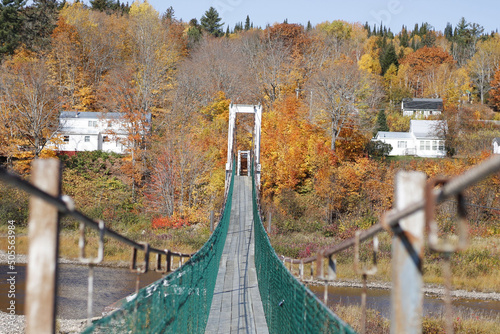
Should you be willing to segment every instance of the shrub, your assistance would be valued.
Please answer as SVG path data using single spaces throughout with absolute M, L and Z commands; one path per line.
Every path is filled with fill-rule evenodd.
M 158 217 L 153 219 L 152 224 L 152 228 L 156 229 L 160 229 L 169 228 L 177 229 L 184 226 L 190 226 L 190 224 L 188 220 L 182 217 L 170 216 L 172 217 Z

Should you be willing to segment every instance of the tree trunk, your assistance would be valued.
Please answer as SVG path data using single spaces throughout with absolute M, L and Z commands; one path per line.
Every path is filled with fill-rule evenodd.
M 332 132 L 331 147 L 331 151 L 335 152 L 335 144 L 337 136 L 337 130 L 335 128 L 335 123 L 336 122 L 332 121 L 332 129 L 331 127 Z

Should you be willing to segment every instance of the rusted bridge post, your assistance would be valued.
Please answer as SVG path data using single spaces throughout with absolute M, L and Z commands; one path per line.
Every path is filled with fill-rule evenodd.
M 30 200 L 29 239 L 29 253 L 26 292 L 26 311 L 27 327 L 26 334 L 55 333 L 55 316 L 56 294 L 58 238 L 58 208 L 33 195 Z M 32 183 L 39 188 L 52 196 L 60 196 L 60 164 L 58 159 L 38 159 L 33 162 Z
M 413 334 L 421 333 L 423 301 L 422 286 L 422 260 L 424 249 L 424 211 L 421 210 L 399 221 L 399 226 L 393 229 L 395 233 L 392 244 L 392 279 L 393 285 L 391 299 L 391 333 L 396 334 L 400 333 Z M 413 203 L 423 200 L 426 177 L 424 173 L 418 172 L 399 172 L 396 176 L 396 187 L 395 192 L 396 210 L 400 210 Z
M 210 232 L 213 233 L 214 229 L 214 210 L 211 210 L 210 213 Z

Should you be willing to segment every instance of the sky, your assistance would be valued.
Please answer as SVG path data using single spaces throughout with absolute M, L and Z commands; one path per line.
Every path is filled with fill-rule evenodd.
M 268 24 L 280 23 L 287 19 L 289 23 L 298 23 L 306 25 L 309 20 L 313 26 L 324 21 L 344 20 L 350 22 L 369 22 L 371 26 L 382 23 L 396 33 L 401 30 L 402 24 L 412 29 L 416 23 L 429 22 L 436 30 L 443 31 L 448 21 L 455 27 L 462 16 L 469 22 L 478 23 L 484 27 L 486 32 L 500 30 L 500 0 L 350 0 L 309 0 L 303 1 L 295 0 L 168 0 L 149 0 L 148 2 L 162 15 L 168 7 L 173 6 L 176 18 L 187 22 L 193 18 L 200 19 L 209 7 L 214 7 L 219 13 L 224 23 L 224 31 L 228 25 L 232 30 L 236 23 L 245 21 L 248 14 L 255 27 L 264 27 Z

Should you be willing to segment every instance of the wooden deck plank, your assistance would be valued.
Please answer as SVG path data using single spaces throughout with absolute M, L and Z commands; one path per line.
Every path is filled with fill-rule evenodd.
M 210 313 L 206 328 L 205 333 L 268 333 L 267 325 L 258 288 L 254 259 L 253 214 L 251 187 L 251 177 L 236 176 L 235 181 L 231 214 L 227 237 L 220 264 Z

